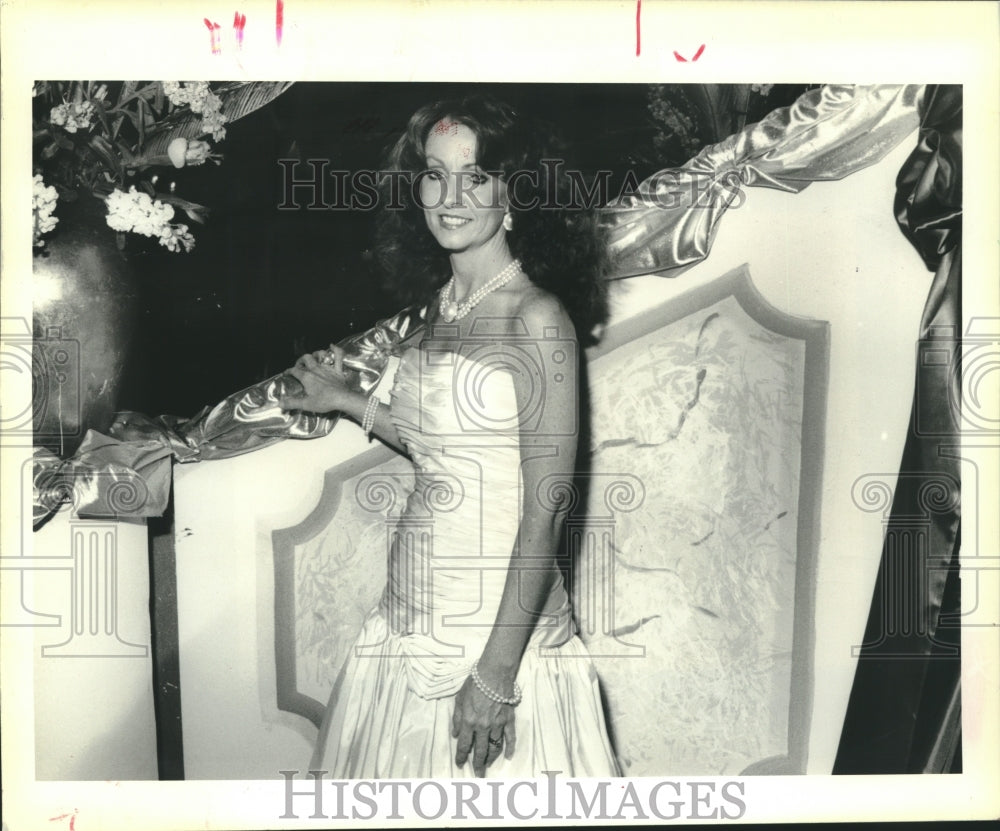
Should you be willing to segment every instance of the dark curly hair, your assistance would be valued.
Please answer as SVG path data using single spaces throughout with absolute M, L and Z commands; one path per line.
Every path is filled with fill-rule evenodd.
M 607 318 L 605 247 L 592 210 L 577 200 L 563 169 L 564 148 L 550 127 L 517 112 L 513 107 L 490 96 L 477 94 L 458 99 L 438 101 L 422 107 L 411 117 L 405 131 L 389 152 L 382 171 L 406 171 L 412 182 L 425 167 L 424 144 L 433 126 L 443 119 L 469 127 L 477 136 L 477 164 L 507 184 L 514 229 L 506 237 L 511 253 L 521 260 L 523 270 L 535 284 L 557 295 L 573 321 L 581 340 L 588 340 L 593 327 Z M 382 210 L 376 225 L 376 251 L 386 290 L 404 303 L 425 302 L 451 275 L 447 252 L 438 245 L 427 228 L 423 213 L 408 184 L 393 183 L 390 176 L 380 182 Z M 515 176 L 511 184 L 510 177 L 516 171 L 529 171 Z

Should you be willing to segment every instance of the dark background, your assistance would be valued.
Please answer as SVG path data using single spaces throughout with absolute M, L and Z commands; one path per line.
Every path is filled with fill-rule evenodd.
M 751 98 L 751 107 L 710 120 L 687 87 L 668 88 L 667 96 L 687 131 L 680 142 L 649 109 L 649 85 L 585 84 L 297 83 L 270 105 L 227 127 L 227 136 L 216 148 L 225 155 L 223 163 L 160 173 L 176 183 L 178 195 L 211 207 L 207 225 L 191 225 L 198 244 L 190 254 L 151 251 L 140 256 L 142 317 L 118 407 L 148 413 L 187 416 L 237 390 L 288 368 L 301 353 L 321 348 L 398 310 L 398 303 L 382 291 L 372 257 L 373 211 L 307 209 L 306 191 L 296 191 L 299 209 L 281 210 L 285 173 L 278 159 L 327 159 L 330 169 L 379 169 L 384 152 L 395 141 L 410 115 L 424 103 L 477 90 L 492 92 L 528 113 L 550 120 L 569 145 L 568 164 L 585 172 L 610 169 L 613 193 L 630 172 L 638 181 L 660 168 L 677 166 L 689 160 L 693 147 L 719 141 L 743 123 L 793 100 L 806 86 L 780 86 Z M 335 202 L 334 181 L 327 178 L 326 202 Z M 298 179 L 311 175 L 310 166 L 301 163 L 294 172 Z

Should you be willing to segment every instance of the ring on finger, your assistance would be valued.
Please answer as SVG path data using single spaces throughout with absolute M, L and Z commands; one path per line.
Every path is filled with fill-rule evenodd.
M 498 748 L 502 746 L 502 740 L 490 737 L 488 740 L 489 745 L 493 747 Z
M 331 351 L 327 351 L 321 361 L 325 365 L 331 366 L 335 365 L 336 359 L 334 353 Z

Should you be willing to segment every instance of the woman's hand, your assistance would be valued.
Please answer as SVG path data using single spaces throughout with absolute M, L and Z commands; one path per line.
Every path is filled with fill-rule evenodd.
M 471 754 L 475 776 L 484 777 L 486 770 L 502 753 L 510 760 L 514 752 L 516 740 L 514 724 L 514 707 L 494 702 L 485 696 L 478 688 L 470 675 L 456 695 L 452 735 L 457 738 L 456 765 L 462 767 Z
M 278 402 L 284 410 L 304 410 L 309 412 L 324 413 L 336 410 L 343 410 L 350 391 L 347 384 L 347 376 L 343 366 L 343 350 L 331 344 L 330 350 L 322 350 L 302 356 L 285 374 L 295 377 L 302 384 L 303 392 L 295 396 L 284 396 Z

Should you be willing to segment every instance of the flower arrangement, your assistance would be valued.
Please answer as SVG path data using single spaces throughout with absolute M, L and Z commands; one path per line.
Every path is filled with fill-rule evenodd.
M 210 161 L 218 165 L 223 158 L 212 146 L 225 138 L 227 125 L 264 106 L 286 90 L 291 83 L 251 82 L 222 83 L 169 81 L 49 81 L 36 83 L 33 92 L 33 245 L 41 249 L 45 244 L 44 236 L 56 229 L 58 200 L 72 201 L 87 192 L 107 203 L 107 225 L 118 234 L 119 248 L 124 246 L 126 232 L 153 238 L 170 251 L 191 251 L 195 241 L 187 224 L 175 220 L 179 209 L 191 222 L 204 223 L 208 208 L 177 196 L 172 183 L 167 193 L 156 189 L 160 178 L 155 168 L 197 166 Z

